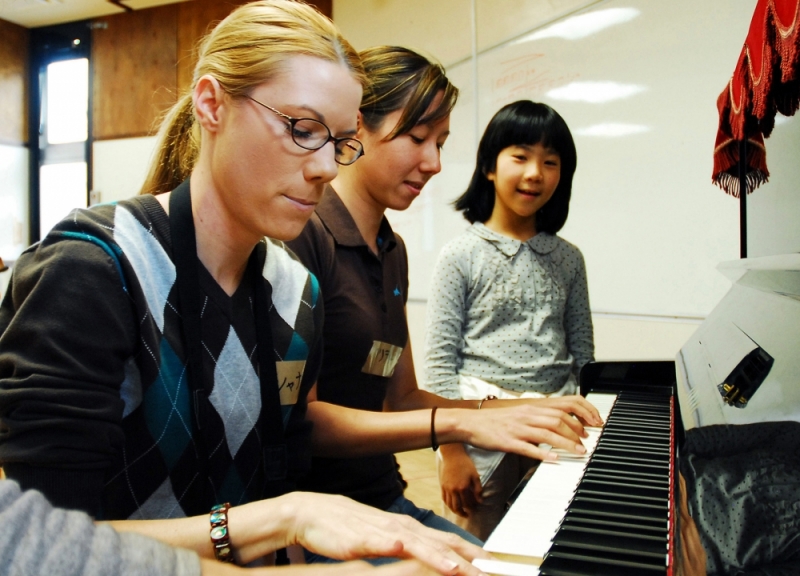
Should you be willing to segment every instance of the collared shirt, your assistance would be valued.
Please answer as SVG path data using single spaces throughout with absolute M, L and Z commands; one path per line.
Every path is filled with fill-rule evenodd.
M 562 388 L 571 375 L 594 356 L 593 335 L 584 261 L 578 248 L 554 235 L 540 233 L 524 242 L 497 233 L 477 222 L 463 234 L 446 245 L 439 257 L 434 273 L 428 309 L 425 355 L 426 389 L 449 398 L 459 398 L 459 374 L 476 377 L 510 390 L 552 393 Z
M 358 409 L 381 411 L 393 367 L 408 338 L 405 308 L 408 286 L 408 268 L 406 251 L 402 239 L 393 232 L 387 220 L 383 219 L 377 236 L 378 254 L 371 251 L 347 209 L 333 189 L 328 186 L 315 213 L 298 238 L 288 245 L 319 280 L 325 309 L 323 363 L 317 385 L 318 400 Z M 393 456 L 389 455 L 349 459 L 315 458 L 312 474 L 301 486 L 305 489 L 346 495 L 361 502 L 385 509 L 402 493 Z

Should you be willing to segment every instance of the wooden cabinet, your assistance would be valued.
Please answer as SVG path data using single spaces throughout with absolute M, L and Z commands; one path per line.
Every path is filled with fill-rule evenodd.
M 0 19 L 0 144 L 20 145 L 27 143 L 28 89 L 29 33 L 27 29 Z
M 163 6 L 109 16 L 95 21 L 104 23 L 94 27 L 92 37 L 92 89 L 93 139 L 98 140 L 143 136 L 152 133 L 159 116 L 176 101 L 177 21 L 178 8 L 176 4 Z
M 93 90 L 93 139 L 101 140 L 146 136 L 156 133 L 160 117 L 177 99 L 178 94 L 189 88 L 196 59 L 195 54 L 198 43 L 208 30 L 246 0 L 193 0 L 95 19 L 92 38 Z M 331 0 L 312 2 L 323 13 L 330 17 L 332 11 Z

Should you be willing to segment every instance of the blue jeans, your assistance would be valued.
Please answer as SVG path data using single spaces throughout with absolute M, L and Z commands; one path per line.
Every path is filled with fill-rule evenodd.
M 392 513 L 404 514 L 413 518 L 428 527 L 441 531 L 453 533 L 478 546 L 483 546 L 483 542 L 462 528 L 429 510 L 420 508 L 403 496 L 399 496 L 385 511 Z M 308 564 L 315 563 L 337 563 L 341 561 L 321 556 L 305 549 L 305 559 Z M 377 566 L 398 561 L 398 558 L 377 557 L 365 560 L 371 564 Z

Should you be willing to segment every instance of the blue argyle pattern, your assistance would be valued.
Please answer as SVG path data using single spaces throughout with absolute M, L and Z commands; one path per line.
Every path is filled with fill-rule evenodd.
M 228 298 L 205 271 L 200 283 L 206 301 L 201 314 L 204 392 L 193 395 L 189 385 L 168 222 L 153 197 L 140 197 L 78 213 L 74 223 L 86 240 L 107 245 L 114 254 L 138 321 L 139 344 L 125 366 L 125 379 L 119 384 L 125 441 L 107 477 L 102 516 L 107 519 L 169 518 L 206 513 L 216 502 L 244 503 L 285 491 L 287 483 L 269 477 L 273 464 L 265 460 L 265 443 L 262 434 L 262 398 L 253 312 L 253 286 L 245 286 Z M 257 248 L 263 259 L 263 277 L 273 297 L 270 312 L 275 360 L 309 361 L 321 330 L 318 282 L 279 241 L 265 240 Z M 301 431 L 302 411 L 289 404 L 282 407 L 291 455 L 293 443 L 304 447 L 308 431 L 293 435 L 293 426 Z M 306 367 L 303 392 L 312 385 L 318 366 Z

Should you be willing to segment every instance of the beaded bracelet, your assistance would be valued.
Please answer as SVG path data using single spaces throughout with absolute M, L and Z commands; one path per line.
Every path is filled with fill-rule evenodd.
M 213 546 L 216 559 L 221 562 L 231 563 L 234 562 L 234 558 L 227 525 L 228 520 L 227 513 L 230 507 L 229 503 L 217 504 L 211 508 L 209 519 L 211 524 L 210 537 Z

